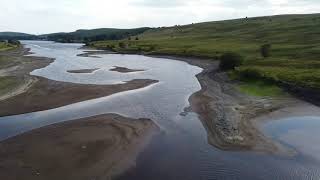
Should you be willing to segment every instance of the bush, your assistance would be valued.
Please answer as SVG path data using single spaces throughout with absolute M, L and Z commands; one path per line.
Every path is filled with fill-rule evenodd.
M 124 42 L 119 42 L 119 47 L 121 48 L 125 48 L 126 46 Z
M 265 57 L 270 57 L 271 45 L 269 44 L 265 44 L 261 46 L 260 50 L 262 57 L 267 58 Z
M 241 79 L 243 80 L 258 79 L 262 78 L 262 76 L 259 71 L 255 70 L 256 69 L 244 68 L 246 69 L 239 70 L 237 69 Z
M 232 70 L 236 68 L 234 67 L 240 66 L 243 62 L 243 57 L 240 55 L 236 53 L 227 53 L 223 54 L 220 58 L 220 64 L 219 66 L 221 70 Z
M 19 46 L 21 44 L 20 41 L 16 40 L 8 40 L 9 45 L 10 44 Z
M 149 48 L 149 51 L 154 51 L 155 49 L 155 45 L 151 45 Z

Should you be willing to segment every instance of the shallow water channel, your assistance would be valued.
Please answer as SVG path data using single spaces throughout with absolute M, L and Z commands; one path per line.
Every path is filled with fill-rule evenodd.
M 42 69 L 35 70 L 30 74 L 58 81 L 85 84 L 117 84 L 136 79 L 149 79 L 158 80 L 159 82 L 148 87 L 119 93 L 109 96 L 77 103 L 54 109 L 43 111 L 0 118 L 0 139 L 4 139 L 36 128 L 55 123 L 109 113 L 117 113 L 127 117 L 152 119 L 161 129 L 161 133 L 155 136 L 147 147 L 139 154 L 135 166 L 118 178 L 123 179 L 250 179 L 320 179 L 320 158 L 314 158 L 316 154 L 320 152 L 318 145 L 313 145 L 320 141 L 316 138 L 320 133 L 316 130 L 320 128 L 320 119 L 309 126 L 296 125 L 293 131 L 285 131 L 285 127 L 291 128 L 289 120 L 272 122 L 264 126 L 266 134 L 284 144 L 296 149 L 299 153 L 295 157 L 290 157 L 250 152 L 242 152 L 222 151 L 208 144 L 206 131 L 196 113 L 183 113 L 185 108 L 189 106 L 188 97 L 201 89 L 199 82 L 195 76 L 203 70 L 199 67 L 193 66 L 181 61 L 161 58 L 156 58 L 137 55 L 99 54 L 99 58 L 76 56 L 85 52 L 80 48 L 82 44 L 64 44 L 41 41 L 22 41 L 27 48 L 31 48 L 32 56 L 41 56 L 55 58 L 54 62 Z M 125 73 L 110 71 L 114 66 L 125 67 L 131 69 L 143 69 L 144 71 Z M 90 73 L 70 73 L 66 71 L 81 69 L 98 69 Z M 313 138 L 311 142 L 303 140 L 308 137 L 312 134 Z M 296 120 L 291 122 L 304 124 L 302 120 Z M 310 150 L 306 151 L 300 146 L 308 146 Z M 303 130 L 303 128 L 310 128 L 314 131 Z

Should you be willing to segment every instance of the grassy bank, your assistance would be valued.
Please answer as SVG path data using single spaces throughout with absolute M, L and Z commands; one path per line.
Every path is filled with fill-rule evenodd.
M 13 77 L 0 77 L 0 95 L 6 94 L 7 93 L 11 91 L 12 91 L 12 89 L 16 88 L 21 82 L 22 84 L 22 80 L 17 79 L 19 78 Z
M 238 53 L 245 57 L 245 61 L 243 65 L 235 70 L 240 74 L 253 70 L 259 79 L 264 78 L 270 80 L 279 81 L 302 87 L 315 88 L 320 88 L 320 14 L 312 14 L 310 15 L 285 15 L 268 17 L 248 18 L 215 22 L 210 22 L 180 26 L 151 29 L 138 36 L 138 41 L 136 37 L 119 41 L 103 41 L 93 42 L 91 45 L 98 48 L 111 49 L 121 52 L 141 52 L 153 54 L 164 54 L 218 58 L 222 54 L 230 51 Z M 263 58 L 260 53 L 260 47 L 264 44 L 271 44 L 272 47 L 270 52 L 271 56 L 267 58 Z
M 246 94 L 255 96 L 264 97 L 269 96 L 273 97 L 277 97 L 284 96 L 285 94 L 282 89 L 277 86 L 274 84 L 270 83 L 260 80 L 252 80 L 250 81 L 243 81 L 238 87 L 240 91 Z
M 14 45 L 4 42 L 0 42 L 0 51 L 11 50 L 9 49 L 15 48 L 18 46 Z

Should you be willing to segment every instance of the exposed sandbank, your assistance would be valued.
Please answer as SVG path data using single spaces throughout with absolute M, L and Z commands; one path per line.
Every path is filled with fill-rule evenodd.
M 0 70 L 0 76 L 6 77 L 7 76 L 14 77 L 18 79 L 21 79 L 18 86 L 11 89 L 11 91 L 5 94 L 0 94 L 0 116 L 14 115 L 51 109 L 87 100 L 108 96 L 115 93 L 131 90 L 142 88 L 158 82 L 155 80 L 144 79 L 132 80 L 123 84 L 109 85 L 86 85 L 55 81 L 40 77 L 30 75 L 30 72 L 36 69 L 42 68 L 50 64 L 54 60 L 48 58 L 42 57 L 24 56 L 28 54 L 30 49 L 20 48 L 0 53 L 0 55 L 4 55 L 14 61 Z M 79 70 L 81 74 L 88 70 Z
M 110 71 L 114 71 L 122 73 L 128 73 L 135 72 L 144 71 L 146 70 L 138 69 L 131 69 L 124 67 L 114 66 L 114 68 L 110 69 Z
M 60 82 L 38 77 L 38 81 L 31 87 L 25 92 L 14 97 L 1 101 L 0 106 L 0 116 L 4 116 L 20 114 L 51 109 L 87 100 L 108 96 L 115 93 L 131 90 L 142 88 L 150 85 L 159 81 L 154 80 L 142 79 L 129 81 L 123 84 L 109 85 L 88 85 Z
M 137 155 L 149 141 L 154 133 L 158 132 L 159 128 L 150 120 L 146 119 L 132 119 L 113 114 L 107 114 L 94 117 L 81 119 L 52 125 L 40 128 L 6 140 L 0 143 L 0 179 L 13 180 L 19 179 L 30 180 L 45 179 L 49 180 L 66 179 L 70 180 L 107 179 L 124 171 L 131 166 L 135 164 L 135 159 Z
M 53 59 L 42 57 L 36 57 L 24 56 L 30 54 L 29 49 L 21 47 L 7 51 L 1 51 L 0 56 L 8 61 L 5 65 L 0 66 L 0 77 L 10 77 L 15 79 L 18 83 L 16 87 L 11 87 L 10 91 L 0 95 L 0 101 L 4 100 L 23 93 L 27 91 L 37 80 L 37 78 L 28 74 L 33 70 L 42 68 L 50 64 L 53 60 Z
M 66 72 L 73 73 L 92 73 L 97 70 L 99 70 L 99 68 L 94 68 L 96 69 L 85 69 L 73 70 L 69 70 Z

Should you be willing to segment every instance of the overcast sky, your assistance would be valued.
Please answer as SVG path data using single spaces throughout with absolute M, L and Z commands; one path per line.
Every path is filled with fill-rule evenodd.
M 198 22 L 219 20 L 246 17 L 281 14 L 306 13 L 315 13 L 320 12 L 320 0 L 0 0 L 0 31 L 15 31 L 36 34 L 56 32 L 66 32 L 73 31 L 77 29 L 86 29 L 106 27 L 123 28 L 129 28 L 146 26 L 150 27 L 167 26 L 178 24 L 186 24 Z

